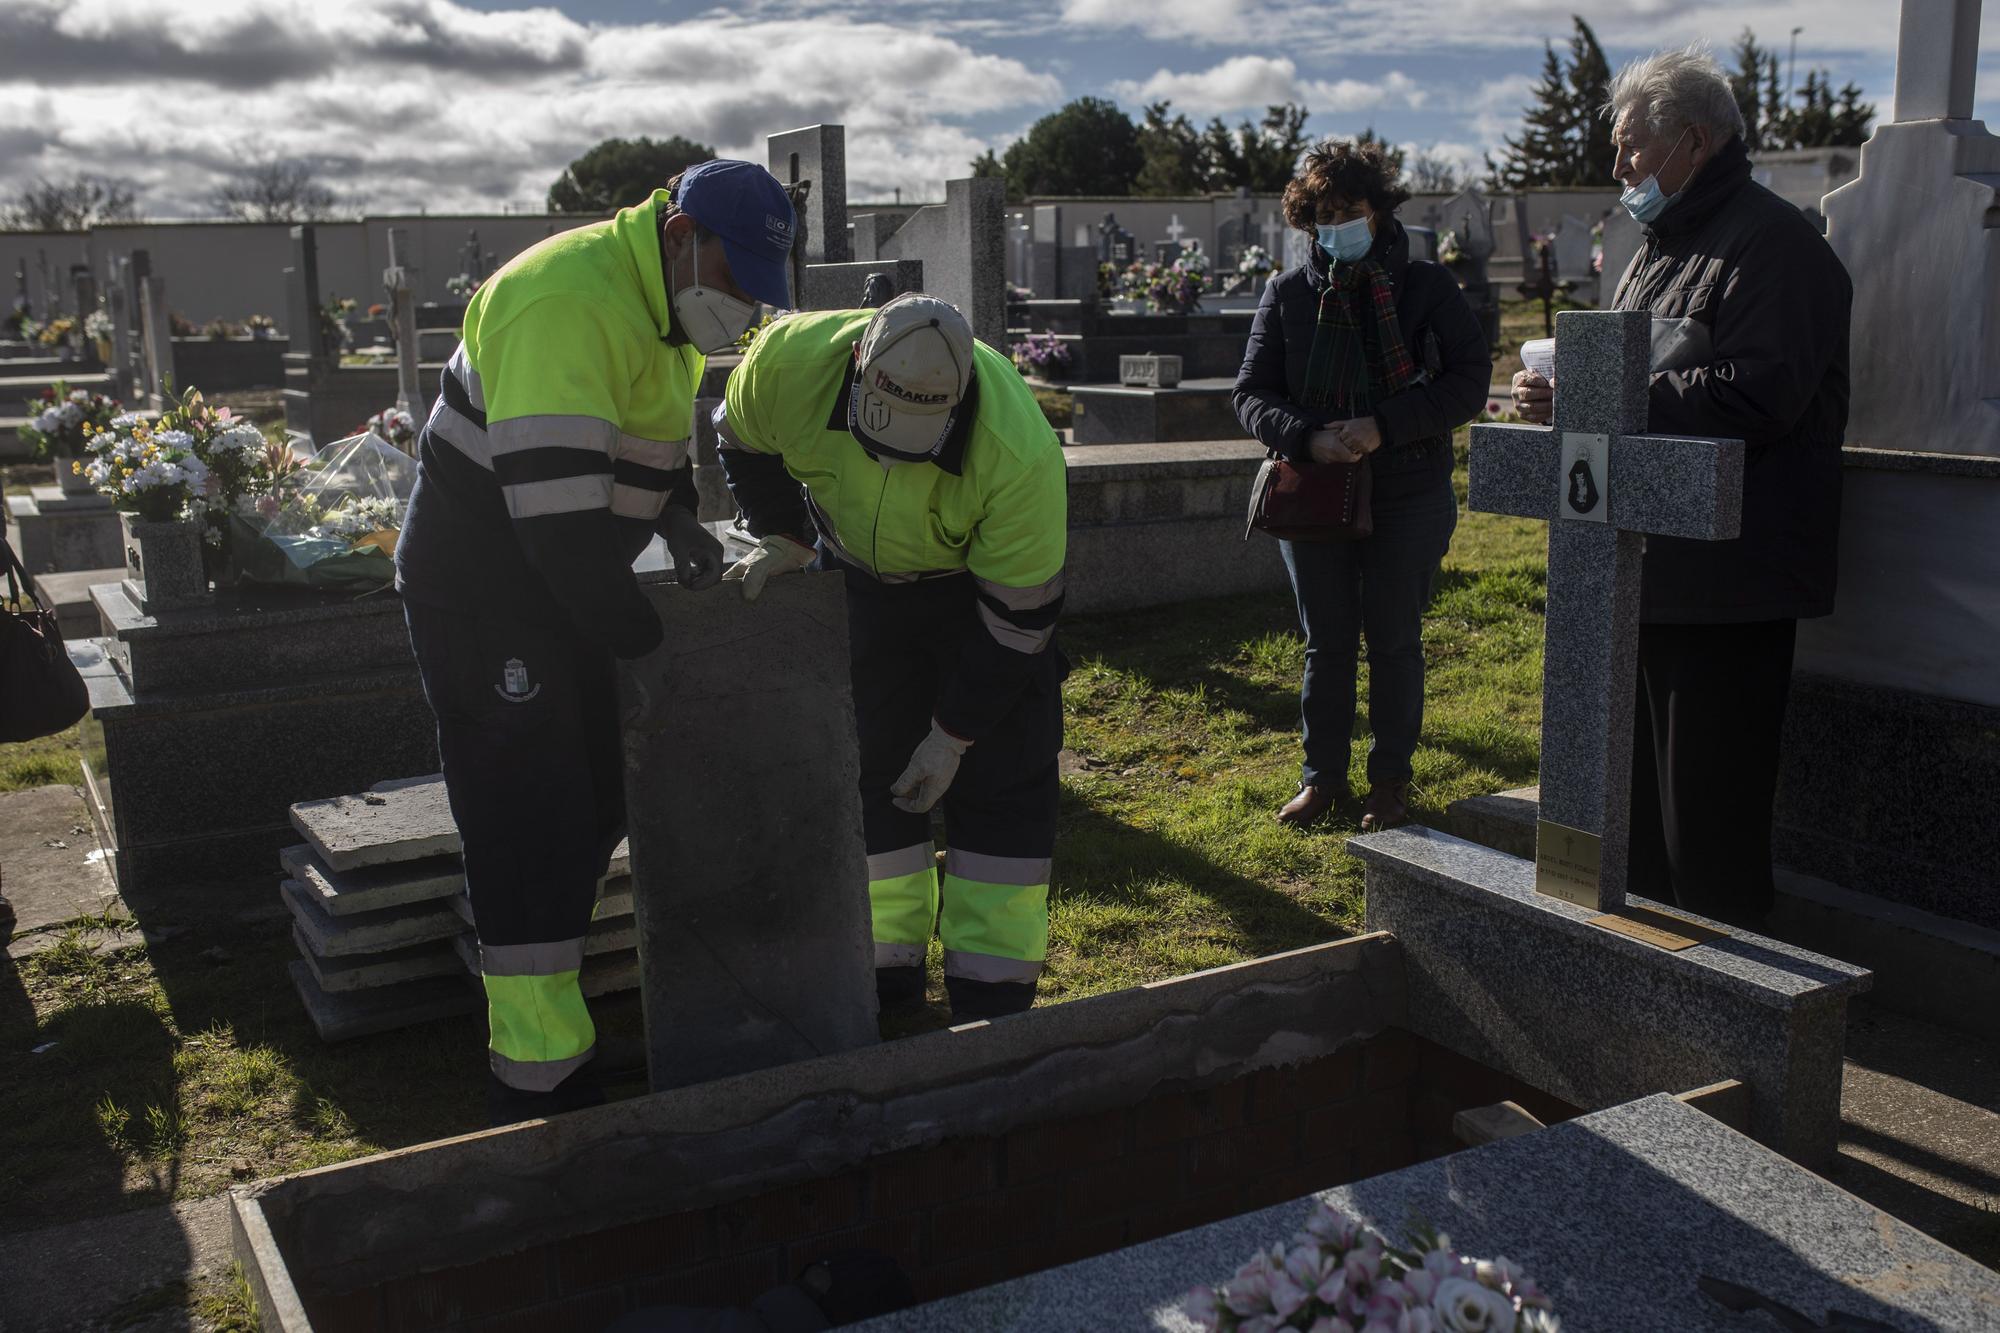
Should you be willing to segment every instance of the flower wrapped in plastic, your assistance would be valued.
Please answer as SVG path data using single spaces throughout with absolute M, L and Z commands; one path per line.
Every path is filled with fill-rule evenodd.
M 260 498 L 251 513 L 231 515 L 241 575 L 248 581 L 359 593 L 375 592 L 394 583 L 393 556 L 416 479 L 417 461 L 374 434 L 364 433 L 329 444 L 287 477 L 278 494 Z
M 1285 1328 L 1325 1333 L 1559 1333 L 1560 1324 L 1548 1295 L 1516 1265 L 1505 1259 L 1472 1260 L 1455 1252 L 1448 1236 L 1419 1229 L 1402 1246 L 1321 1202 L 1289 1245 L 1280 1243 L 1251 1257 L 1228 1282 L 1191 1291 L 1183 1309 L 1201 1328 L 1222 1333 L 1274 1333 Z

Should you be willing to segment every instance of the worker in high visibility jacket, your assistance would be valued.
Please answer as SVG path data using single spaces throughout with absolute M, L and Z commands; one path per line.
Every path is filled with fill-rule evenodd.
M 1062 728 L 1060 684 L 1068 665 L 1053 638 L 1064 595 L 1066 480 L 1061 444 L 1011 361 L 975 340 L 961 312 L 933 296 L 910 294 L 870 310 L 792 314 L 763 330 L 729 381 L 716 421 L 724 471 L 758 549 L 730 572 L 754 601 L 769 577 L 813 563 L 816 544 L 845 576 L 878 989 L 885 1006 L 922 999 L 926 949 L 935 929 L 944 949 L 944 980 L 955 1017 L 991 1018 L 1028 1009 L 1045 959 Z M 929 812 L 943 799 L 947 848 L 940 890 Z
M 540 242 L 490 277 L 471 300 L 436 403 L 418 439 L 419 477 L 397 551 L 397 581 L 427 699 L 437 719 L 439 748 L 478 937 L 490 1032 L 489 1118 L 500 1124 L 602 1101 L 590 1068 L 596 1035 L 578 980 L 598 883 L 624 830 L 624 803 L 614 659 L 644 656 L 662 640 L 662 629 L 631 568 L 656 532 L 664 537 L 683 585 L 712 587 L 722 576 L 721 545 L 698 523 L 688 440 L 705 354 L 729 348 L 753 320 L 756 301 L 783 306 L 795 216 L 783 188 L 761 166 L 714 160 L 691 168 L 645 202 Z

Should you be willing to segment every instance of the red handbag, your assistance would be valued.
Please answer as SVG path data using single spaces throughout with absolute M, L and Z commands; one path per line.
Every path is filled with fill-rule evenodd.
M 1325 542 L 1361 540 L 1372 534 L 1371 492 L 1373 476 L 1366 457 L 1354 463 L 1292 463 L 1273 451 L 1262 465 L 1251 490 L 1245 541 L 1254 529 L 1284 540 Z

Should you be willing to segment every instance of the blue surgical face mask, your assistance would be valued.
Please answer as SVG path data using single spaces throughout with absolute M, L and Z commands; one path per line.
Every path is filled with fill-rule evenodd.
M 1649 175 L 1636 186 L 1630 187 L 1622 193 L 1620 201 L 1635 221 L 1641 224 L 1649 224 L 1663 214 L 1679 196 L 1680 190 L 1669 196 L 1663 192 L 1655 172 Z M 1671 160 L 1686 135 L 1686 129 L 1669 152 L 1667 160 Z
M 1318 242 L 1322 249 L 1336 261 L 1354 263 L 1366 256 L 1374 242 L 1368 218 L 1364 217 L 1337 224 L 1320 224 L 1317 228 Z

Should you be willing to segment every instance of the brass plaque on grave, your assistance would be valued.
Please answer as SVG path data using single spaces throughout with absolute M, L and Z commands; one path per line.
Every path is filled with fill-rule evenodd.
M 1703 943 L 1729 938 L 1727 933 L 1674 914 L 1629 904 L 1616 912 L 1591 918 L 1588 923 L 1669 951 L 1681 951 Z
M 1582 907 L 1596 909 L 1599 905 L 1601 838 L 1597 835 L 1574 829 L 1546 820 L 1539 820 L 1536 841 L 1536 891 Z

